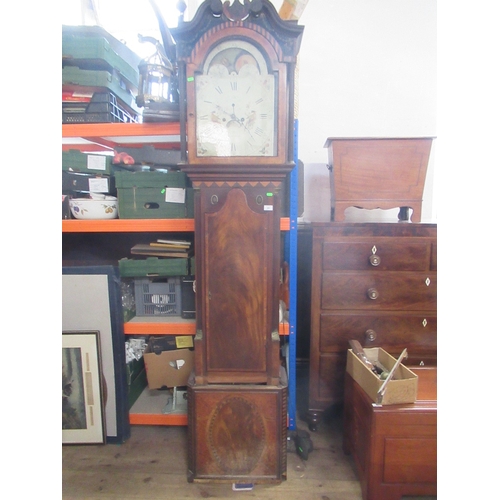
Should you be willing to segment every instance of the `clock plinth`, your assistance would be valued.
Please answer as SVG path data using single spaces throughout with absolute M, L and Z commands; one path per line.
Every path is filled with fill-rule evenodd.
M 278 484 L 286 479 L 287 425 L 287 389 L 286 376 L 283 368 L 282 377 L 276 385 L 228 384 L 215 384 L 199 386 L 192 379 L 188 387 L 188 405 L 190 409 L 188 420 L 188 482 L 225 482 L 229 483 Z

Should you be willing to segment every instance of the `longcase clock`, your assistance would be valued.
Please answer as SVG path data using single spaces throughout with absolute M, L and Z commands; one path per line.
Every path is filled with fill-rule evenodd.
M 226 1 L 207 0 L 199 8 L 192 21 L 180 24 L 172 33 L 176 42 L 181 84 L 181 126 L 184 163 L 180 166 L 189 176 L 195 190 L 195 229 L 197 334 L 195 338 L 195 369 L 188 386 L 189 438 L 189 476 L 189 481 L 279 482 L 286 477 L 286 418 L 287 380 L 279 355 L 279 286 L 281 255 L 280 224 L 283 182 L 293 166 L 293 93 L 295 65 L 303 30 L 296 22 L 282 20 L 269 0 Z

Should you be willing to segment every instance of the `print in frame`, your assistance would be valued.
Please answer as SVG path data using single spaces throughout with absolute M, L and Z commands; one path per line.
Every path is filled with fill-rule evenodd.
M 104 395 L 100 356 L 100 350 L 99 331 L 62 331 L 62 444 L 104 444 L 106 440 L 104 412 Z

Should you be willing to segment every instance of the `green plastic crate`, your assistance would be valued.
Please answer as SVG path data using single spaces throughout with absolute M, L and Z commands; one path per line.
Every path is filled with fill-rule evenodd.
M 131 259 L 125 258 L 118 260 L 120 277 L 135 277 L 162 276 L 185 276 L 189 274 L 189 259 L 185 258 L 168 258 L 148 257 L 144 259 Z
M 192 190 L 187 187 L 188 182 L 186 174 L 182 172 L 159 172 L 155 171 L 139 172 L 132 172 L 116 171 L 115 176 L 116 185 L 118 196 L 118 209 L 119 217 L 123 219 L 156 219 L 165 218 L 170 219 L 191 218 L 194 211 L 194 199 Z M 184 194 L 185 201 L 182 203 L 167 201 L 169 194 L 168 188 L 178 188 L 186 190 Z
M 137 89 L 139 82 L 139 74 L 138 67 L 134 68 L 129 64 L 112 49 L 109 41 L 102 37 L 93 37 L 70 35 L 63 35 L 62 40 L 62 59 L 63 65 L 67 65 L 76 66 L 81 69 L 93 70 L 116 71 L 125 79 Z
M 78 150 L 62 151 L 62 170 L 83 173 L 87 173 L 109 175 L 112 173 L 112 156 L 82 153 Z

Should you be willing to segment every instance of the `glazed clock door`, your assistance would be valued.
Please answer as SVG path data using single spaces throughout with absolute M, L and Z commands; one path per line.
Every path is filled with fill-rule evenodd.
M 204 369 L 207 383 L 266 383 L 273 376 L 277 378 L 279 371 L 278 360 L 279 356 L 274 344 L 278 343 L 279 349 L 277 306 L 279 299 L 278 295 L 280 243 L 279 230 L 280 203 L 279 190 L 260 185 L 247 187 L 209 187 L 201 189 L 202 260 L 201 265 L 202 275 L 201 286 L 204 350 Z

